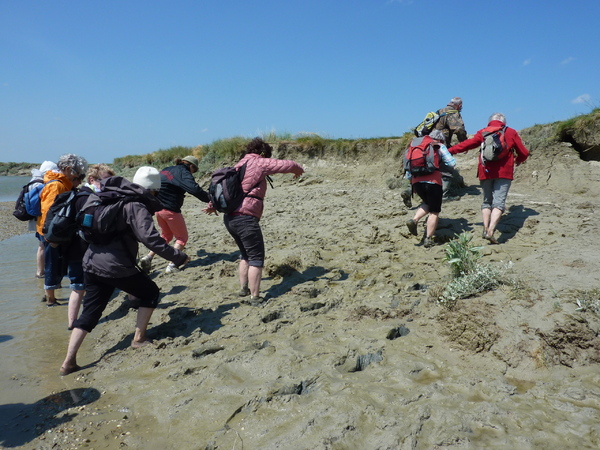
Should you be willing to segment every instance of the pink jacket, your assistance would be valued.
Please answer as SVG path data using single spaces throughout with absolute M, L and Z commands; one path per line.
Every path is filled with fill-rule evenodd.
M 299 175 L 304 172 L 303 168 L 296 162 L 289 160 L 281 160 L 269 158 L 264 158 L 257 154 L 247 154 L 234 166 L 237 168 L 247 162 L 245 175 L 241 185 L 246 193 L 250 190 L 249 195 L 243 201 L 239 208 L 232 215 L 250 215 L 260 219 L 262 215 L 264 206 L 262 199 L 266 196 L 267 185 L 266 176 L 278 173 L 291 173 Z
M 478 168 L 478 177 L 480 180 L 501 178 L 512 180 L 514 176 L 514 165 L 524 162 L 529 157 L 529 151 L 524 145 L 516 130 L 506 127 L 505 134 L 506 143 L 509 149 L 511 149 L 506 157 L 496 161 L 490 161 L 483 165 L 480 157 L 479 159 Z M 473 137 L 453 146 L 449 150 L 451 154 L 461 153 L 479 147 L 484 140 L 481 129 Z M 505 125 L 500 121 L 490 121 L 487 127 L 499 127 Z

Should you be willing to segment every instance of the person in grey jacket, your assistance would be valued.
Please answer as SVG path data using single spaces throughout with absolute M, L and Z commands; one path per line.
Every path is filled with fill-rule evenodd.
M 181 210 L 186 192 L 203 202 L 208 203 L 209 199 L 208 193 L 199 186 L 193 176 L 198 170 L 199 160 L 195 157 L 190 155 L 181 159 L 177 158 L 174 166 L 166 167 L 160 172 L 161 186 L 157 197 L 162 205 L 162 209 L 156 213 L 156 220 L 160 229 L 162 237 L 169 243 L 175 238 L 174 247 L 183 251 L 188 240 L 188 230 Z M 140 266 L 144 272 L 150 273 L 155 252 L 151 251 L 140 259 Z M 166 273 L 172 273 L 177 271 L 176 265 L 170 263 L 166 269 Z
M 136 259 L 139 242 L 178 266 L 187 263 L 190 259 L 185 253 L 170 246 L 159 234 L 154 225 L 152 214 L 161 209 L 160 202 L 154 197 L 160 186 L 160 177 L 157 169 L 150 167 L 141 167 L 136 173 L 132 183 L 121 177 L 110 177 L 99 182 L 103 191 L 108 187 L 123 193 L 130 192 L 141 196 L 140 200 L 125 202 L 116 219 L 119 235 L 105 244 L 90 243 L 83 259 L 86 292 L 83 301 L 83 309 L 79 318 L 74 321 L 66 357 L 60 369 L 60 375 L 67 375 L 81 369 L 76 362 L 77 353 L 84 339 L 97 325 L 115 289 L 120 289 L 139 301 L 139 305 L 134 336 L 131 346 L 135 349 L 151 344 L 146 335 L 146 330 L 152 314 L 159 302 L 159 288 L 150 278 L 136 267 Z

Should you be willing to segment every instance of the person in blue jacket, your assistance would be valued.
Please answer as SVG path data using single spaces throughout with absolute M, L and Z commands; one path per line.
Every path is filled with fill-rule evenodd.
M 181 210 L 186 192 L 191 195 L 208 204 L 209 200 L 208 193 L 199 186 L 193 176 L 198 170 L 199 160 L 191 155 L 181 159 L 177 158 L 174 166 L 166 167 L 160 172 L 161 182 L 161 187 L 157 198 L 164 208 L 156 213 L 157 222 L 161 232 L 161 236 L 169 243 L 175 238 L 174 248 L 183 251 L 188 239 L 188 230 Z M 150 251 L 147 255 L 141 258 L 139 262 L 141 270 L 149 274 L 152 267 L 152 260 L 156 253 Z M 178 272 L 177 267 L 171 262 L 166 269 L 167 273 Z

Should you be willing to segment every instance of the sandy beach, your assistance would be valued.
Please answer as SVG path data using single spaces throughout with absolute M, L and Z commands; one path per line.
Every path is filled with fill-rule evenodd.
M 130 348 L 135 315 L 123 293 L 118 293 L 78 358 L 83 370 L 63 378 L 82 403 L 53 407 L 42 401 L 32 410 L 39 414 L 38 426 L 21 429 L 17 417 L 7 422 L 21 434 L 3 440 L 10 448 L 292 449 L 597 448 L 600 444 L 600 322 L 595 314 L 578 310 L 579 291 L 599 288 L 600 236 L 596 212 L 600 191 L 600 164 L 582 161 L 567 143 L 550 148 L 534 148 L 529 162 L 519 167 L 508 198 L 509 208 L 498 225 L 500 245 L 488 245 L 481 237 L 480 191 L 475 174 L 477 152 L 456 157 L 467 185 L 458 201 L 444 203 L 434 248 L 426 249 L 403 225 L 414 212 L 403 205 L 399 190 L 388 189 L 387 181 L 400 175 L 401 162 L 391 156 L 323 159 L 285 153 L 305 166 L 306 174 L 297 181 L 285 174 L 274 177 L 275 188 L 268 191 L 262 225 L 268 252 L 262 288 L 269 301 L 257 308 L 242 303 L 237 295 L 237 248 L 219 218 L 201 213 L 202 203 L 187 197 L 184 210 L 190 233 L 188 251 L 193 260 L 178 274 L 165 274 L 166 262 L 157 257 L 152 275 L 163 295 L 148 331 L 155 345 L 135 351 Z M 452 309 L 437 303 L 434 294 L 451 279 L 443 244 L 465 230 L 474 234 L 473 242 L 483 246 L 484 263 L 512 266 L 508 274 L 519 283 L 457 302 Z M 27 231 L 17 222 L 3 204 L 0 239 Z M 55 343 L 57 356 L 65 353 L 68 334 Z M 55 360 L 56 375 L 63 359 Z

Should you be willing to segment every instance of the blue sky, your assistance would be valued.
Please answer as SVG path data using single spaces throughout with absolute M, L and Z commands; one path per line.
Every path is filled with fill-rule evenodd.
M 463 117 L 469 134 L 485 126 L 491 112 L 505 112 L 509 126 L 517 129 L 570 118 L 600 106 L 600 0 L 544 1 L 422 0 L 212 0 L 143 0 L 63 1 L 1 0 L 0 5 L 0 161 L 39 162 L 70 152 L 81 154 L 91 162 L 111 162 L 115 157 L 146 153 L 175 146 L 195 146 L 234 136 L 253 136 L 273 131 L 280 133 L 316 133 L 329 138 L 361 138 L 399 136 L 417 124 L 428 111 L 444 107 L 452 96 L 462 96 L 464 103 Z

